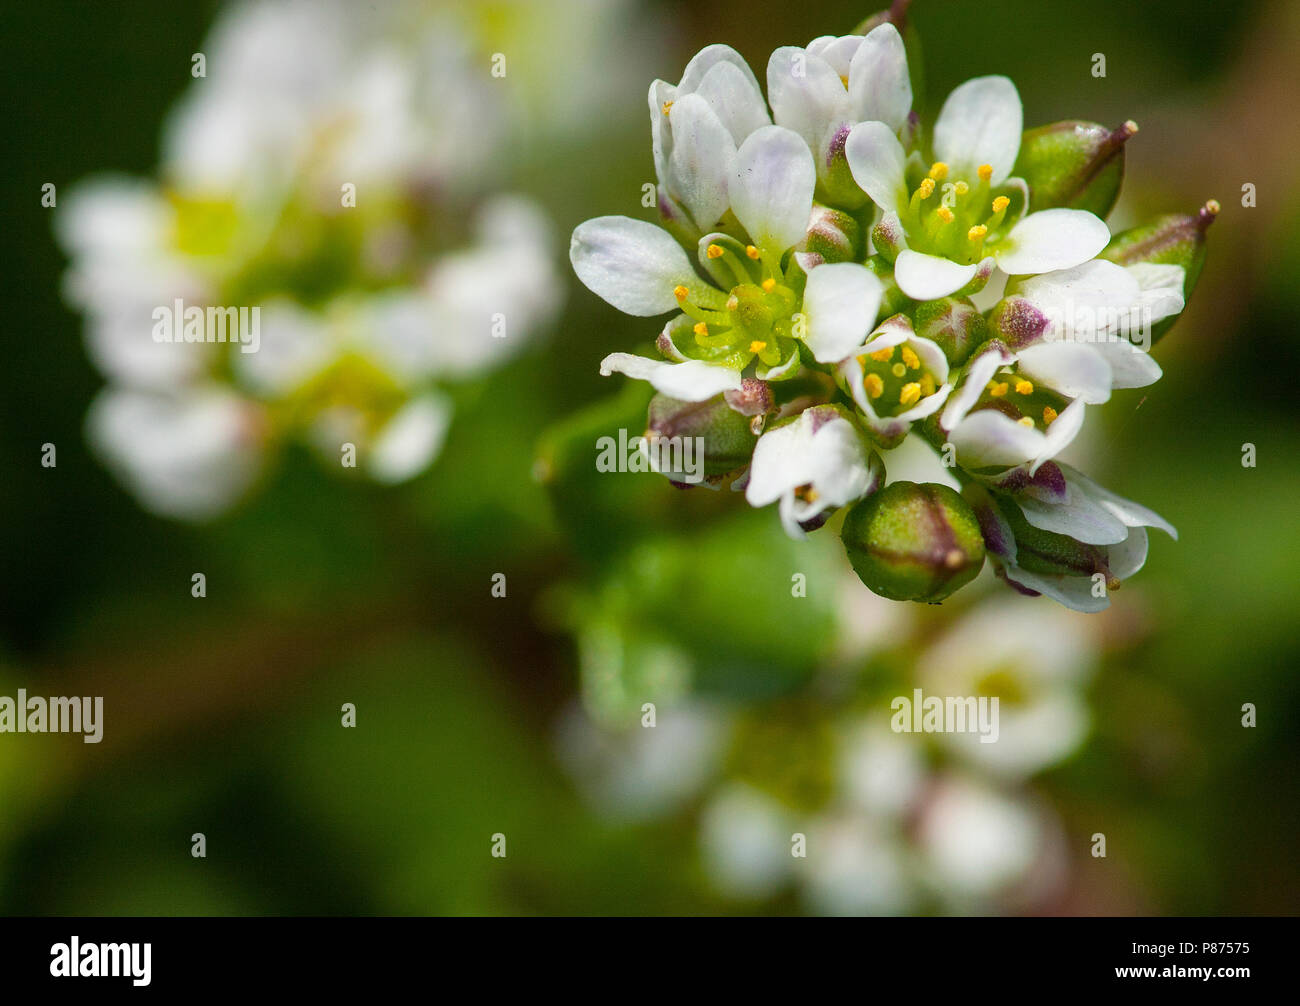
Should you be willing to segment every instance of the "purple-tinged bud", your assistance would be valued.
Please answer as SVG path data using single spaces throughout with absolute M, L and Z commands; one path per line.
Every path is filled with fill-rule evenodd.
M 864 250 L 862 228 L 852 215 L 815 202 L 801 251 L 807 256 L 818 256 L 814 264 L 859 261 Z M 805 269 L 812 267 L 805 264 Z
M 942 349 L 950 364 L 957 367 L 967 359 L 972 349 L 981 344 L 988 338 L 988 324 L 982 315 L 968 299 L 943 298 L 921 303 L 917 308 L 913 323 L 917 335 L 933 341 Z
M 1109 214 L 1119 196 L 1124 172 L 1124 145 L 1139 129 L 1131 119 L 1115 129 L 1089 122 L 1069 120 L 1032 129 L 1024 133 L 1013 175 L 1024 179 L 1030 187 L 1030 211 L 1062 207 L 1089 211 L 1102 218 Z
M 874 226 L 871 233 L 873 245 L 877 253 L 892 266 L 901 252 L 907 247 L 904 231 L 897 214 L 887 213 Z
M 1013 295 L 1004 298 L 995 305 L 988 317 L 988 330 L 990 337 L 1001 339 L 1013 351 L 1023 349 L 1039 341 L 1052 325 L 1052 319 L 1025 297 Z
M 895 600 L 909 600 L 935 603 L 943 600 L 977 576 L 985 557 L 985 545 L 978 520 L 970 505 L 955 491 L 945 486 L 929 483 L 896 482 L 859 502 L 847 514 L 841 536 L 853 568 L 864 584 L 878 595 Z

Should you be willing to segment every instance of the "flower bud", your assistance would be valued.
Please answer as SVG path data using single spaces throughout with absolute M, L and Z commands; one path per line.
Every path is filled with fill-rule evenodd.
M 1116 234 L 1099 257 L 1127 267 L 1140 264 L 1175 265 L 1184 268 L 1183 301 L 1189 300 L 1203 267 L 1206 253 L 1206 231 L 1221 209 L 1217 200 L 1209 200 L 1194 215 L 1176 214 L 1163 216 L 1147 224 Z M 1176 320 L 1175 316 L 1157 322 L 1152 331 L 1153 343 L 1163 336 Z
M 985 547 L 979 524 L 969 504 L 953 489 L 934 483 L 895 482 L 858 503 L 848 512 L 841 534 L 850 562 L 863 583 L 878 595 L 895 600 L 912 600 L 933 603 L 941 601 L 976 577 L 984 561 Z
M 645 449 L 653 467 L 676 483 L 697 484 L 702 480 L 717 479 L 748 464 L 758 437 L 751 430 L 752 419 L 729 406 L 723 395 L 701 402 L 685 402 L 658 393 L 649 403 L 645 441 Z M 747 401 L 759 397 L 756 389 Z
M 818 264 L 851 261 L 858 261 L 863 251 L 862 228 L 852 215 L 814 202 L 800 261 L 806 270 Z M 808 262 L 804 256 L 817 256 Z
M 983 316 L 968 299 L 942 298 L 918 304 L 914 319 L 914 327 L 917 335 L 935 343 L 942 349 L 950 364 L 957 366 L 965 361 L 973 348 L 983 343 L 988 337 L 988 326 Z
M 1024 179 L 1030 187 L 1030 205 L 1033 211 L 1060 207 L 1087 210 L 1104 219 L 1118 198 L 1124 171 L 1124 143 L 1138 132 L 1137 124 L 1130 120 L 1113 130 L 1099 124 L 1073 120 L 1067 120 L 1025 131 L 1013 174 Z

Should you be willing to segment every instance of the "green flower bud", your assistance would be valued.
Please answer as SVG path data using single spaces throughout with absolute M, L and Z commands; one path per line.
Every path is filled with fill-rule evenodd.
M 982 315 L 968 299 L 944 298 L 921 303 L 917 308 L 913 322 L 914 328 L 917 334 L 936 343 L 943 351 L 950 364 L 957 366 L 965 361 L 973 348 L 983 343 L 988 337 L 988 324 Z
M 770 393 L 763 382 L 753 380 L 748 393 L 744 387 L 735 394 L 744 396 L 746 409 L 753 408 L 754 419 L 733 408 L 722 395 L 703 402 L 685 402 L 657 393 L 649 404 L 645 437 L 648 455 L 654 460 L 655 467 L 674 482 L 688 484 L 700 478 L 715 480 L 745 466 L 751 458 L 757 438 L 753 428 L 754 421 L 770 408 Z M 680 465 L 683 460 L 696 467 L 691 478 L 682 477 L 688 472 Z M 765 408 L 761 400 L 765 395 L 768 404 Z
M 1083 543 L 1066 535 L 1040 529 L 1030 524 L 1016 504 L 1005 497 L 995 497 L 999 512 L 1014 537 L 1016 551 L 1014 564 L 1028 571 L 1044 575 L 1090 577 L 1097 573 L 1105 575 L 1108 590 L 1120 589 L 1120 581 L 1110 572 L 1106 547 Z
M 1203 268 L 1206 252 L 1206 232 L 1220 211 L 1220 204 L 1215 200 L 1208 200 L 1195 215 L 1177 214 L 1163 216 L 1150 223 L 1116 234 L 1099 257 L 1126 266 L 1142 263 L 1182 266 L 1185 272 L 1183 291 L 1185 301 L 1189 300 Z M 1177 320 L 1176 316 L 1159 321 L 1152 329 L 1152 342 L 1158 341 Z
M 1108 215 L 1118 198 L 1124 172 L 1124 143 L 1138 132 L 1137 124 L 1130 120 L 1113 130 L 1099 124 L 1074 120 L 1068 120 L 1025 131 L 1013 174 L 1024 179 L 1030 187 L 1030 206 L 1033 211 L 1061 207 L 1087 210 L 1102 218 Z
M 803 248 L 804 254 L 818 256 L 817 264 L 859 260 L 864 250 L 862 228 L 854 217 L 845 212 L 815 202 Z
M 935 603 L 943 600 L 976 577 L 985 559 L 985 546 L 978 521 L 970 505 L 955 491 L 940 484 L 895 482 L 856 504 L 849 512 L 842 528 L 842 539 L 852 566 L 864 584 L 878 595 L 895 600 L 911 600 Z

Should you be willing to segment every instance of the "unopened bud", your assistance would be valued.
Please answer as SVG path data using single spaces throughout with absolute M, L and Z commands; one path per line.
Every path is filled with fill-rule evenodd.
M 696 473 L 706 479 L 716 478 L 740 469 L 750 461 L 757 438 L 751 429 L 751 418 L 728 405 L 723 395 L 701 402 L 685 402 L 658 393 L 649 404 L 645 436 L 647 449 L 651 457 L 682 457 L 696 466 Z M 662 465 L 658 469 L 675 481 L 688 482 L 686 478 L 674 478 L 679 474 Z M 759 397 L 755 389 L 750 398 Z
M 969 504 L 955 491 L 943 485 L 929 483 L 895 482 L 855 505 L 846 516 L 841 535 L 851 563 L 862 582 L 876 594 L 894 600 L 911 600 L 933 603 L 941 601 L 977 576 L 985 558 L 985 547 L 978 521 Z
M 917 334 L 936 343 L 943 351 L 950 364 L 957 366 L 965 361 L 973 348 L 983 343 L 988 338 L 988 324 L 980 313 L 968 299 L 942 298 L 921 303 L 916 309 L 914 327 Z
M 818 204 L 814 204 L 803 248 L 805 254 L 818 256 L 819 260 L 816 264 L 859 260 L 863 251 L 862 228 L 852 216 L 845 212 Z
M 1110 212 L 1118 198 L 1124 172 L 1124 145 L 1138 130 L 1136 123 L 1129 121 L 1114 129 L 1090 122 L 1067 120 L 1025 131 L 1013 174 L 1024 179 L 1030 187 L 1030 208 L 1034 211 L 1060 207 L 1087 210 L 1103 218 Z

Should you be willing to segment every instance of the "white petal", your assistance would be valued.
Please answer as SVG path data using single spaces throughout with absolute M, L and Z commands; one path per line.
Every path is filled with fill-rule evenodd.
M 1147 533 L 1143 527 L 1134 527 L 1125 542 L 1108 547 L 1108 566 L 1111 573 L 1122 581 L 1136 574 L 1144 565 L 1148 554 L 1149 540 Z
M 1070 398 L 1081 398 L 1090 404 L 1100 404 L 1109 400 L 1112 387 L 1112 370 L 1093 347 L 1085 344 L 1064 342 L 1044 342 L 1026 348 L 1018 353 L 1018 370 L 1038 382 Z
M 969 411 L 977 402 L 988 382 L 1001 366 L 1009 365 L 1016 358 L 999 343 L 981 351 L 966 364 L 964 377 L 958 392 L 949 399 L 940 423 L 944 430 L 951 430 L 964 419 Z
M 1085 543 L 1107 545 L 1119 543 L 1128 538 L 1129 528 L 1111 513 L 1076 487 L 1069 487 L 1067 491 L 1067 500 L 1063 503 L 1045 503 L 1028 496 L 1019 496 L 1016 501 L 1029 524 L 1040 529 L 1069 536 Z
M 654 388 L 669 397 L 692 402 L 705 401 L 725 391 L 738 389 L 742 385 L 740 372 L 696 360 L 677 363 L 657 361 L 627 353 L 614 353 L 605 357 L 600 364 L 600 373 L 605 377 L 617 372 L 636 379 L 649 381 Z
M 707 73 L 695 93 L 706 101 L 729 132 L 737 146 L 755 130 L 771 122 L 762 94 L 752 73 L 746 68 L 742 69 L 730 61 L 716 63 Z
M 804 340 L 819 363 L 838 363 L 859 348 L 874 325 L 884 290 L 882 282 L 865 266 L 848 262 L 821 265 L 809 272 L 804 299 L 807 330 Z
M 681 93 L 692 93 L 699 88 L 708 72 L 721 62 L 730 63 L 749 76 L 757 90 L 757 82 L 744 58 L 732 47 L 722 44 L 711 44 L 703 49 L 692 58 L 685 69 L 678 87 Z
M 1109 607 L 1110 601 L 1108 596 L 1097 597 L 1093 595 L 1091 578 L 1083 576 L 1052 575 L 1032 573 L 1017 566 L 1007 565 L 1006 570 L 1007 578 L 1025 587 L 1036 591 L 1068 608 L 1085 613 L 1099 612 Z
M 1163 373 L 1158 363 L 1145 351 L 1123 339 L 1104 339 L 1093 344 L 1092 349 L 1107 362 L 1112 374 L 1112 387 L 1118 389 L 1147 387 L 1159 380 Z
M 877 120 L 883 122 L 896 132 L 905 123 L 911 110 L 912 94 L 903 40 L 894 24 L 886 23 L 880 25 L 867 34 L 853 58 L 849 76 L 848 91 L 852 108 L 857 121 Z
M 933 146 L 938 159 L 949 164 L 955 177 L 974 181 L 979 165 L 990 164 L 993 170 L 991 183 L 996 186 L 1009 175 L 1018 155 L 1023 127 L 1023 109 L 1015 85 L 1005 76 L 986 76 L 968 80 L 950 93 L 941 110 L 934 129 Z
M 427 394 L 403 406 L 380 431 L 369 452 L 369 472 L 377 481 L 387 484 L 398 484 L 422 472 L 440 451 L 451 417 L 451 405 L 443 395 Z
M 811 213 L 816 172 L 811 150 L 796 132 L 777 126 L 765 126 L 751 134 L 742 145 L 737 156 L 737 167 L 730 194 L 732 210 L 755 244 L 771 253 L 782 253 L 804 239 Z
M 577 227 L 572 236 L 570 258 L 577 275 L 588 288 L 616 308 L 630 315 L 645 317 L 661 314 L 678 307 L 673 289 L 683 284 L 696 296 L 709 289 L 696 275 L 685 252 L 667 232 L 650 223 L 620 216 L 606 216 L 587 221 Z
M 731 135 L 705 99 L 697 95 L 686 95 L 673 104 L 669 115 L 673 138 L 669 169 L 670 193 L 686 206 L 697 226 L 706 231 L 711 230 L 728 208 L 728 184 L 735 171 L 736 148 Z
M 1061 464 L 1060 467 L 1067 480 L 1067 485 L 1078 488 L 1106 508 L 1128 527 L 1155 527 L 1164 531 L 1177 541 L 1178 535 L 1176 529 L 1167 521 L 1152 510 L 1116 494 L 1089 479 L 1081 473 L 1069 466 Z
M 830 65 L 817 55 L 795 47 L 782 47 L 773 52 L 767 67 L 768 91 L 776 124 L 793 130 L 801 136 L 812 150 L 818 150 L 829 125 L 842 119 L 848 114 L 848 99 L 842 82 Z
M 845 155 L 854 179 L 860 188 L 882 209 L 890 212 L 901 213 L 908 204 L 905 176 L 906 157 L 899 141 L 887 125 L 876 121 L 860 123 L 852 129 L 845 146 Z
M 954 446 L 963 466 L 967 468 L 997 467 L 1001 466 L 1012 467 L 1034 459 L 1043 448 L 1045 437 L 1041 431 L 1023 426 L 1008 416 L 993 409 L 981 409 L 969 414 L 949 433 L 949 440 Z
M 1024 297 L 1045 313 L 1067 323 L 1072 314 L 1085 310 L 1096 313 L 1123 310 L 1141 294 L 1136 280 L 1124 268 L 1106 260 L 1094 259 L 1069 269 L 1044 273 L 1017 282 L 1007 292 Z
M 903 293 L 913 300 L 924 301 L 945 297 L 964 287 L 975 275 L 978 269 L 977 264 L 961 265 L 948 259 L 906 249 L 899 254 L 895 263 L 895 280 Z
M 1069 445 L 1077 435 L 1083 424 L 1086 406 L 1082 399 L 1077 399 L 1067 406 L 1047 428 L 1042 447 L 1030 466 L 1029 475 L 1034 475 L 1042 464 L 1052 459 Z
M 1111 237 L 1105 223 L 1089 211 L 1061 208 L 1055 208 L 1029 214 L 1016 225 L 1006 237 L 992 246 L 991 251 L 1003 271 L 1011 275 L 1034 274 L 1069 269 L 1092 259 L 1105 248 Z

